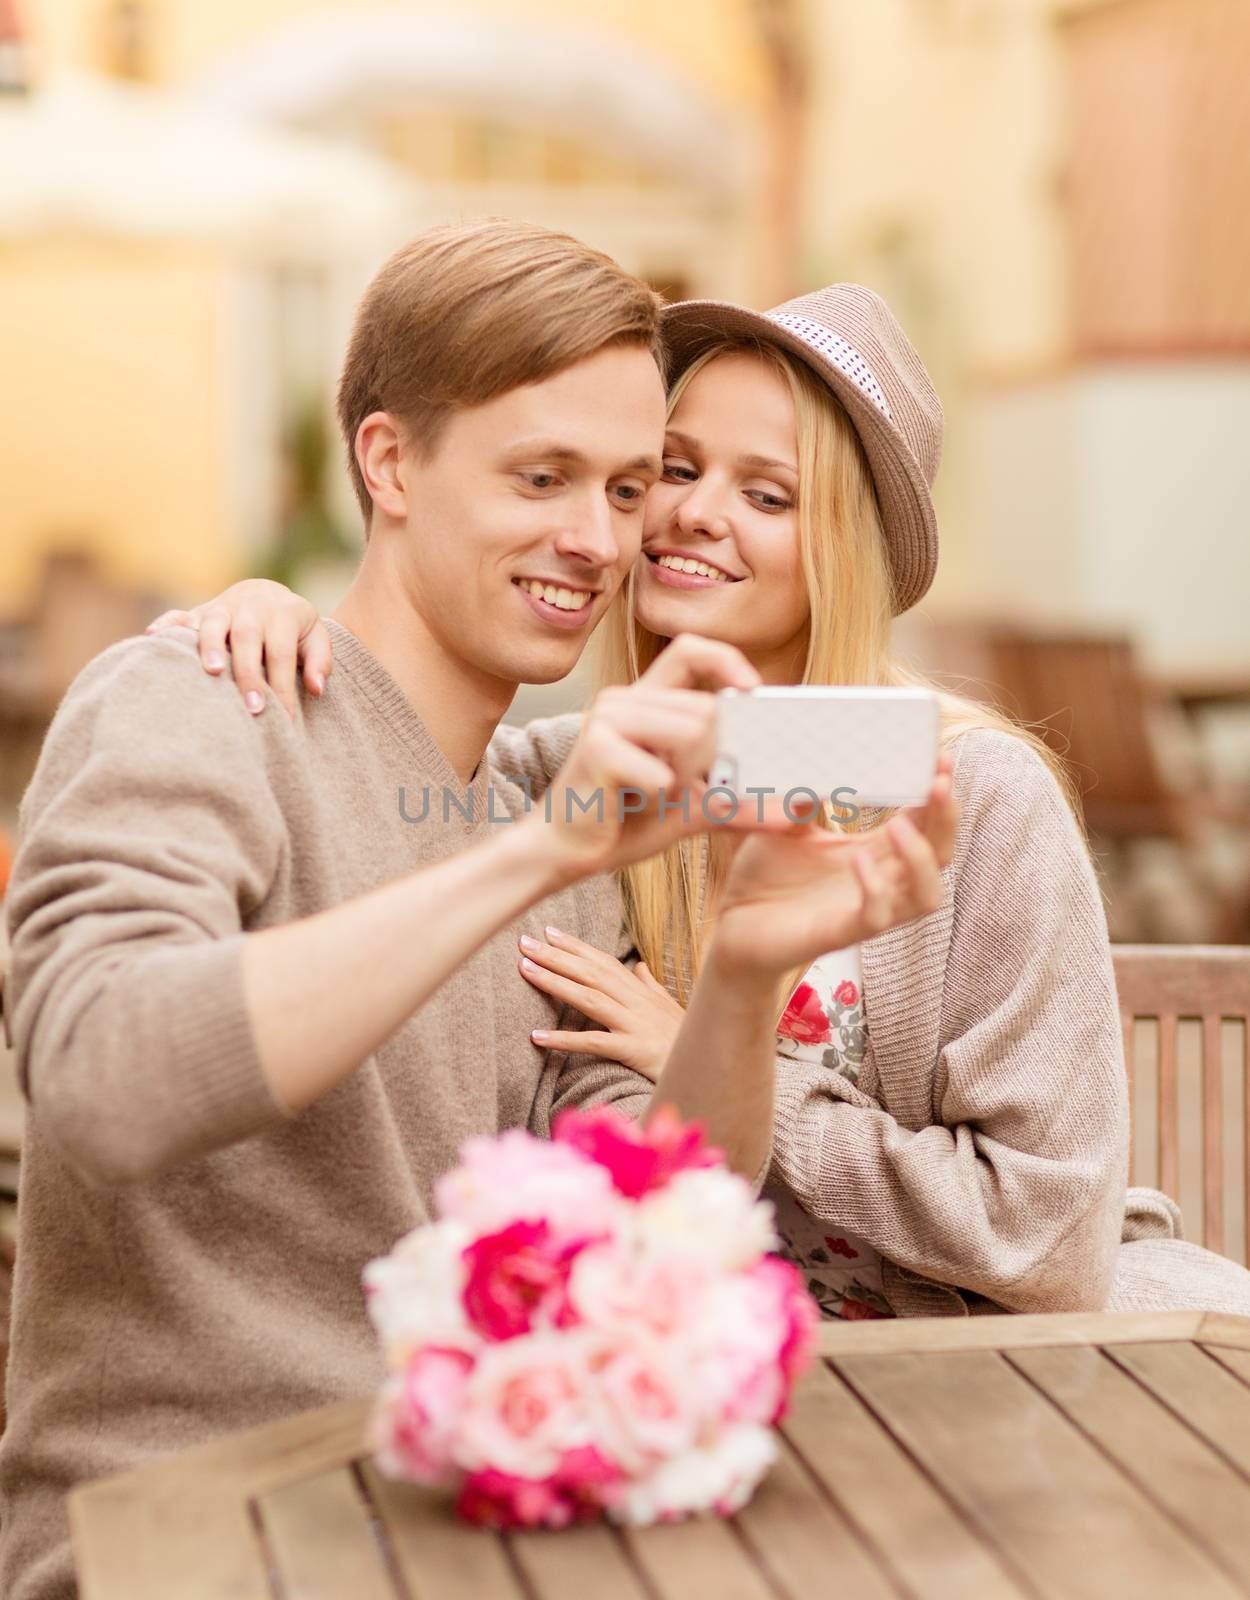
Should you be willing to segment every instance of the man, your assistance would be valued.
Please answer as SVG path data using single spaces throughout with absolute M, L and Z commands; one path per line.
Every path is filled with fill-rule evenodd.
M 9 899 L 13 946 L 5 1010 L 31 1106 L 24 1162 L 7 1433 L 0 1448 L 0 1591 L 11 1600 L 45 1600 L 74 1593 L 64 1495 L 78 1481 L 373 1386 L 379 1375 L 358 1286 L 362 1265 L 424 1219 L 432 1184 L 467 1135 L 549 1122 L 555 1087 L 528 1035 L 554 1012 L 514 971 L 515 938 L 551 920 L 599 944 L 616 938 L 618 907 L 606 884 L 586 880 L 671 838 L 676 818 L 618 814 L 617 792 L 688 781 L 706 755 L 707 718 L 680 689 L 752 678 L 730 651 L 684 643 L 651 695 L 618 696 L 590 718 L 566 777 L 581 798 L 605 790 L 603 818 L 572 805 L 548 824 L 483 757 L 517 684 L 565 675 L 638 553 L 643 495 L 658 472 L 664 413 L 654 293 L 594 250 L 537 228 L 498 223 L 434 230 L 391 259 L 366 292 L 344 368 L 340 408 L 370 539 L 358 578 L 337 614 L 334 692 L 305 703 L 299 720 L 248 716 L 228 682 L 204 677 L 189 633 L 121 643 L 88 666 L 60 707 L 23 809 L 24 839 Z M 750 1165 L 763 1159 L 757 1106 L 738 1155 Z M 432 796 L 424 823 L 405 821 L 399 791 Z M 621 1089 L 645 1105 L 645 1085 L 621 1068 Z

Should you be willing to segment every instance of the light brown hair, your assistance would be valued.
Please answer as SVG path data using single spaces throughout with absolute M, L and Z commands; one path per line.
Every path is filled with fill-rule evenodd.
M 391 256 L 372 279 L 358 309 L 338 389 L 338 412 L 353 486 L 368 528 L 373 504 L 356 458 L 355 439 L 361 422 L 374 411 L 385 411 L 400 419 L 422 452 L 430 452 L 451 412 L 481 404 L 514 388 L 542 380 L 614 343 L 635 343 L 651 349 L 662 368 L 659 328 L 660 295 L 604 254 L 563 233 L 526 223 L 490 219 L 431 227 Z

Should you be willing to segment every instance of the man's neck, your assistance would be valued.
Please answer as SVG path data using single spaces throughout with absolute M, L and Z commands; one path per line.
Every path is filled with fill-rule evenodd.
M 388 671 L 412 705 L 462 783 L 468 786 L 517 687 L 476 669 L 447 650 L 398 583 L 380 577 L 366 560 L 349 590 L 331 616 L 358 638 Z

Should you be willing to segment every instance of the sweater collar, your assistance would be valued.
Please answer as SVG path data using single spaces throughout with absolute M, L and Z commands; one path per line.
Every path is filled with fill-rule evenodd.
M 486 817 L 489 779 L 489 759 L 484 752 L 467 790 L 409 698 L 386 668 L 359 638 L 337 620 L 328 617 L 323 620 L 330 634 L 336 664 L 366 696 L 387 725 L 411 751 L 430 776 L 449 789 L 470 808 L 469 815 L 476 819 Z

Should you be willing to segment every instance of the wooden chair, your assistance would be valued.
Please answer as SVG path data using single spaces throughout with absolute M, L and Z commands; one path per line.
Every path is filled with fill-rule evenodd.
M 996 673 L 1017 716 L 1039 728 L 1072 769 L 1081 790 L 1089 831 L 1115 843 L 1153 836 L 1187 841 L 1195 835 L 1194 784 L 1167 769 L 1158 749 L 1157 726 L 1161 710 L 1157 693 L 1140 670 L 1131 640 L 1125 636 L 1086 634 L 1039 634 L 1003 627 L 991 639 Z
M 1179 1023 L 1192 1020 L 1200 1024 L 1199 1132 L 1190 1149 L 1201 1168 L 1202 1243 L 1216 1252 L 1230 1254 L 1225 1223 L 1226 1181 L 1235 1175 L 1242 1220 L 1240 1248 L 1234 1258 L 1246 1262 L 1250 1235 L 1250 947 L 1214 946 L 1113 945 L 1113 955 L 1134 1117 L 1130 1181 L 1140 1181 L 1139 1168 L 1152 1166 L 1135 1110 L 1145 1103 L 1152 1106 L 1157 1124 L 1153 1182 L 1180 1204 L 1182 1184 L 1182 1078 L 1178 1048 Z M 1239 1170 L 1225 1171 L 1228 1136 L 1225 1114 L 1226 1093 L 1232 1089 L 1240 1107 Z M 1157 1041 L 1152 1084 L 1145 1083 L 1145 1064 L 1138 1052 L 1140 1020 L 1153 1021 Z M 1225 1022 L 1240 1024 L 1234 1050 L 1233 1083 L 1224 1080 Z
M 1243 867 L 1231 866 L 1224 841 L 1250 828 L 1250 797 L 1243 792 L 1221 793 L 1203 768 L 1199 748 L 1182 713 L 1144 673 L 1129 637 L 1088 633 L 1032 633 L 1005 625 L 990 639 L 997 680 L 1004 686 L 1005 708 L 1040 731 L 1071 770 L 1081 794 L 1087 828 L 1101 855 L 1126 937 L 1166 940 L 1180 938 L 1239 944 L 1250 940 L 1250 878 Z M 1189 915 L 1174 915 L 1178 908 L 1156 898 L 1133 908 L 1143 860 L 1136 847 L 1165 844 Z

